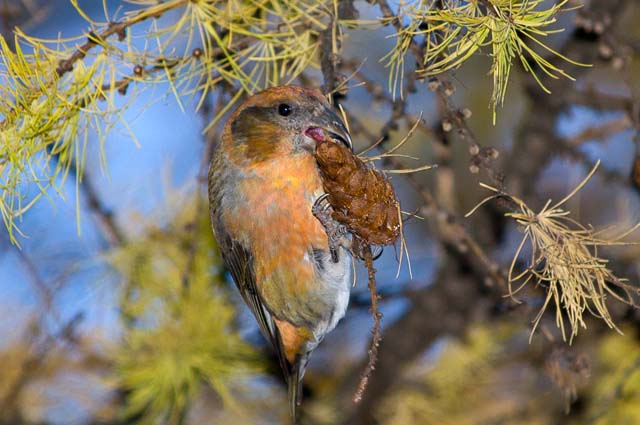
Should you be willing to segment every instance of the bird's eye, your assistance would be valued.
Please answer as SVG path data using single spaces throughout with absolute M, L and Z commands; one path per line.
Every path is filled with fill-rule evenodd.
M 283 103 L 278 106 L 278 113 L 282 116 L 286 116 L 290 115 L 292 111 L 292 107 L 290 105 Z

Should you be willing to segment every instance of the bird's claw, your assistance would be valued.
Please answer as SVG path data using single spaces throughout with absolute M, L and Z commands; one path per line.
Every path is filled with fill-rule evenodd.
M 331 215 L 331 206 L 327 200 L 329 195 L 326 193 L 316 199 L 312 207 L 312 214 L 318 219 L 325 229 L 328 237 L 328 243 L 331 256 L 333 262 L 336 263 L 339 261 L 338 250 L 341 247 L 349 251 L 351 250 L 351 240 L 347 237 L 348 231 L 344 225 L 334 220 Z
M 337 263 L 339 259 L 338 256 L 338 248 L 342 247 L 353 254 L 353 245 L 351 240 L 347 237 L 348 231 L 347 227 L 333 219 L 331 215 L 331 206 L 327 199 L 330 194 L 324 193 L 315 200 L 312 209 L 313 215 L 318 219 L 325 229 L 328 237 L 328 243 L 331 256 L 333 262 Z M 372 261 L 379 259 L 385 250 L 382 246 L 375 246 L 372 255 Z
M 375 246 L 374 249 L 375 249 L 373 253 L 372 254 L 372 261 L 376 261 L 377 259 L 381 257 L 384 251 L 384 247 L 382 246 Z
M 312 207 L 312 212 L 317 219 L 319 214 L 320 210 L 326 210 L 331 206 L 327 200 L 329 196 L 329 194 L 328 193 L 324 193 L 318 197 L 314 202 L 313 206 Z M 324 201 L 327 201 L 327 202 L 323 204 Z

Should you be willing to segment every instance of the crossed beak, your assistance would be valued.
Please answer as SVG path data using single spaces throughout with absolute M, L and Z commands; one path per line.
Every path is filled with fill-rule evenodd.
M 305 134 L 318 142 L 322 140 L 327 136 L 342 143 L 351 150 L 353 150 L 353 144 L 349 133 L 341 118 L 332 110 L 327 107 L 320 115 L 315 118 L 311 126 L 305 130 Z

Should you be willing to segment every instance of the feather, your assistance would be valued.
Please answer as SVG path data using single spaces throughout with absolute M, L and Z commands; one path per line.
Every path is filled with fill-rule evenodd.
M 287 377 L 288 395 L 290 406 L 290 412 L 294 425 L 297 423 L 297 407 L 301 404 L 302 388 L 301 383 L 306 367 L 308 356 L 308 354 L 300 358 L 296 359 Z
M 253 257 L 250 251 L 238 242 L 233 240 L 223 229 L 216 226 L 215 230 L 223 258 L 243 299 L 257 319 L 261 332 L 273 347 L 276 352 L 287 385 L 290 404 L 290 410 L 294 425 L 297 423 L 297 409 L 301 401 L 301 387 L 300 383 L 305 372 L 309 354 L 298 356 L 292 364 L 287 359 L 279 330 L 271 314 L 262 301 L 256 285 L 255 274 L 253 268 Z
M 253 263 L 254 259 L 251 253 L 248 249 L 238 242 L 233 240 L 228 233 L 219 226 L 214 226 L 216 235 L 223 258 L 243 299 L 257 320 L 261 332 L 273 347 L 277 354 L 282 369 L 286 372 L 291 368 L 287 360 L 279 332 L 271 314 L 262 301 L 257 287 Z

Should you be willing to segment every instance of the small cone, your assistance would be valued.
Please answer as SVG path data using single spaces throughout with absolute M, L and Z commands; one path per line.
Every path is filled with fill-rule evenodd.
M 353 235 L 360 239 L 359 244 L 376 245 L 390 245 L 394 244 L 400 233 L 399 205 L 393 187 L 388 178 L 373 168 L 368 166 L 345 146 L 328 138 L 318 142 L 316 146 L 316 158 L 322 178 L 324 190 L 328 195 L 328 201 L 334 210 L 332 215 L 335 220 L 345 225 Z

